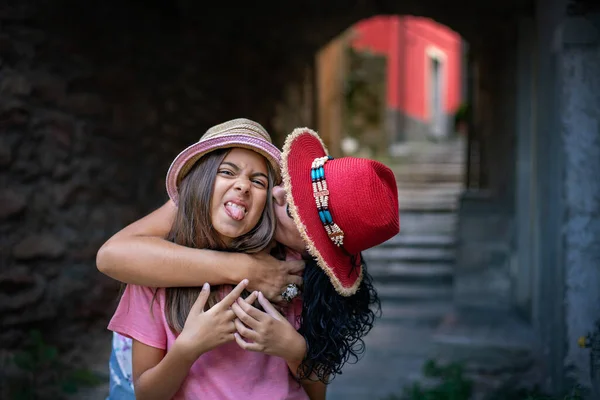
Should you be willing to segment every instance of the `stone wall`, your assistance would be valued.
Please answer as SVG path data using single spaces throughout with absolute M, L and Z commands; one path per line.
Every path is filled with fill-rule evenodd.
M 513 31 L 508 26 L 505 33 L 489 43 L 489 47 L 478 52 L 478 72 L 474 87 L 474 136 L 483 142 L 481 167 L 484 171 L 485 179 L 480 188 L 467 190 L 460 199 L 457 233 L 457 257 L 455 269 L 454 290 L 456 304 L 463 307 L 487 307 L 507 310 L 513 308 L 511 273 L 513 269 L 514 218 L 515 122 L 516 54 L 516 42 Z
M 457 307 L 484 309 L 510 310 L 512 306 L 511 302 L 510 259 L 511 251 L 510 247 L 513 219 L 504 206 L 488 191 L 466 191 L 461 195 L 458 213 L 457 233 L 457 256 L 454 275 L 454 302 Z
M 562 228 L 565 272 L 565 296 L 566 354 L 564 367 L 570 378 L 589 388 L 595 385 L 596 392 L 593 398 L 600 396 L 600 376 L 597 370 L 593 373 L 595 381 L 591 380 L 589 350 L 579 349 L 577 342 L 579 337 L 594 332 L 596 323 L 600 321 L 600 181 L 597 176 L 600 169 L 600 75 L 600 42 L 598 38 L 600 23 L 594 28 L 591 14 L 589 18 L 575 17 L 569 18 L 563 25 L 564 48 L 560 58 L 560 85 L 559 89 L 561 132 L 564 155 L 564 169 L 562 187 L 565 208 Z

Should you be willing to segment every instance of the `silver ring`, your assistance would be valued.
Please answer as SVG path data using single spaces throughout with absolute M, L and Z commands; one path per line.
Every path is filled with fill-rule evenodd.
M 287 301 L 288 303 L 292 301 L 299 293 L 299 290 L 297 285 L 292 283 L 287 285 L 285 290 L 284 291 L 281 295 L 283 299 Z

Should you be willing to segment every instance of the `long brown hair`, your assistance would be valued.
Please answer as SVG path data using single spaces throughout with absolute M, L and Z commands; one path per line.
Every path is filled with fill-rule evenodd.
M 207 154 L 200 158 L 182 181 L 179 188 L 179 204 L 176 216 L 170 232 L 167 239 L 177 244 L 193 248 L 252 253 L 260 252 L 271 242 L 275 229 L 275 218 L 272 201 L 272 192 L 274 172 L 270 164 L 266 163 L 269 177 L 267 199 L 263 213 L 256 226 L 246 234 L 234 239 L 230 246 L 226 246 L 211 223 L 211 203 L 217 171 L 219 167 L 231 149 L 220 149 Z M 165 313 L 169 327 L 178 334 L 182 331 L 189 312 L 199 294 L 201 287 L 175 287 L 166 289 L 166 296 Z M 213 286 L 207 305 L 211 307 L 220 300 L 218 295 L 220 286 Z

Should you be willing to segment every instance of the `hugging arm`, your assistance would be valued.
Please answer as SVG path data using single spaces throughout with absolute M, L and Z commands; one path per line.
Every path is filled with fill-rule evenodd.
M 184 247 L 165 240 L 172 226 L 177 210 L 176 205 L 170 200 L 161 207 L 139 220 L 134 222 L 112 236 L 98 251 L 96 260 L 99 271 L 114 279 L 125 283 L 153 287 L 201 286 L 205 281 L 213 285 L 226 284 L 236 284 L 245 278 L 249 279 L 249 289 L 262 291 L 270 300 L 281 302 L 281 293 L 288 283 L 301 284 L 301 278 L 295 274 L 303 270 L 305 264 L 301 261 L 280 261 L 265 253 L 253 254 L 233 253 Z

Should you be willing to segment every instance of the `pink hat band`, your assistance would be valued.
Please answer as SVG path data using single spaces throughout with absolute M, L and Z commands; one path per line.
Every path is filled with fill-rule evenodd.
M 274 146 L 268 133 L 261 125 L 248 119 L 240 118 L 217 125 L 209 129 L 198 142 L 191 145 L 178 154 L 173 161 L 167 173 L 166 182 L 167 194 L 178 205 L 178 188 L 181 181 L 187 174 L 195 163 L 204 155 L 217 149 L 234 148 L 243 148 L 255 151 L 265 157 L 272 166 L 275 172 L 275 181 L 280 182 L 280 163 L 281 157 L 279 149 Z

